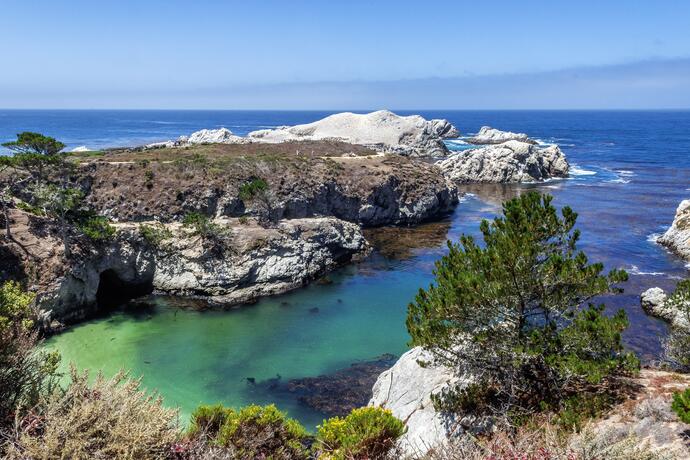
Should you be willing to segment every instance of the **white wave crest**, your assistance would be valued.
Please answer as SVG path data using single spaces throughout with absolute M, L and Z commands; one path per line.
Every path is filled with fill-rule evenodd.
M 595 175 L 598 173 L 595 171 L 589 170 L 581 168 L 577 165 L 573 164 L 570 168 L 570 174 L 576 176 L 588 176 Z
M 667 275 L 663 272 L 651 272 L 640 270 L 638 266 L 634 265 L 631 265 L 630 268 L 626 268 L 626 271 L 634 275 L 658 276 L 660 276 Z

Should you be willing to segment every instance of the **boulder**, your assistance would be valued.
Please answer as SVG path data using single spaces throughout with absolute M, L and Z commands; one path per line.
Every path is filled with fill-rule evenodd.
M 649 315 L 663 320 L 668 323 L 673 327 L 690 328 L 690 323 L 686 314 L 677 307 L 667 303 L 668 297 L 664 290 L 658 287 L 654 287 L 643 292 L 640 297 L 641 308 Z
M 437 157 L 444 156 L 449 152 L 442 140 L 459 136 L 458 130 L 446 120 L 427 120 L 418 115 L 400 116 L 388 111 L 382 110 L 366 114 L 339 113 L 311 123 L 295 126 L 261 130 L 250 132 L 248 136 L 252 141 L 274 143 L 304 140 L 337 140 L 370 147 L 381 152 L 423 157 Z
M 418 362 L 428 362 L 432 359 L 431 355 L 420 347 L 415 347 L 402 355 L 395 365 L 380 375 L 373 387 L 373 395 L 369 405 L 390 409 L 393 415 L 405 423 L 407 431 L 399 440 L 398 446 L 405 455 L 423 454 L 433 447 L 444 444 L 463 431 L 456 429 L 457 423 L 451 415 L 437 411 L 431 399 L 431 394 L 437 394 L 450 385 L 458 384 L 459 380 L 451 370 L 445 367 L 428 364 L 423 368 Z
M 568 177 L 569 165 L 564 154 L 557 145 L 541 147 L 529 143 L 512 140 L 504 143 L 453 153 L 447 158 L 436 163 L 441 169 L 447 178 L 457 183 L 511 183 L 536 182 L 559 177 Z
M 690 200 L 684 200 L 679 205 L 676 211 L 674 219 L 670 227 L 657 241 L 682 257 L 686 260 L 690 262 Z
M 466 142 L 473 144 L 500 144 L 509 141 L 514 140 L 531 144 L 537 144 L 537 142 L 531 139 L 525 133 L 516 133 L 508 131 L 503 131 L 487 126 L 483 126 L 475 136 L 466 139 Z

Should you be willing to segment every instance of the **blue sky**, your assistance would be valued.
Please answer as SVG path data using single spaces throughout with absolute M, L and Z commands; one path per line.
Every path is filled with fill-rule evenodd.
M 530 1 L 320 1 L 237 1 L 120 0 L 86 1 L 2 0 L 0 26 L 0 53 L 5 64 L 0 72 L 0 107 L 11 108 L 355 108 L 690 108 L 690 2 L 666 0 Z

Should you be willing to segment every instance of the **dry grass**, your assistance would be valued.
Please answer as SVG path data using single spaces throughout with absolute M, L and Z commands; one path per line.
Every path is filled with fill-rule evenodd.
M 498 431 L 487 439 L 479 439 L 469 435 L 460 438 L 450 445 L 438 448 L 425 455 L 418 457 L 423 460 L 669 460 L 677 458 L 671 452 L 655 450 L 632 434 L 611 429 L 601 430 L 592 425 L 587 426 L 578 434 L 563 433 L 556 425 L 545 421 L 542 425 L 519 428 L 516 432 Z
M 27 458 L 47 460 L 60 459 L 160 459 L 169 457 L 171 447 L 179 436 L 177 411 L 162 407 L 161 399 L 142 390 L 138 380 L 130 380 L 125 373 L 120 373 L 110 380 L 98 375 L 92 385 L 88 381 L 88 374 L 79 374 L 72 368 L 72 382 L 64 393 L 54 395 L 46 404 L 42 412 L 25 417 L 17 429 L 16 441 L 7 454 L 9 459 L 23 459 Z

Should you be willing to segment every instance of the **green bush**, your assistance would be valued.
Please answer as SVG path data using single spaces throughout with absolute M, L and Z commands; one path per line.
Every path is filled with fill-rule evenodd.
M 684 321 L 676 321 L 671 327 L 669 334 L 664 343 L 664 354 L 663 356 L 665 363 L 675 370 L 682 372 L 690 372 L 690 328 L 686 325 Z M 664 304 L 666 309 L 678 311 L 680 316 L 687 321 L 690 321 L 690 279 L 681 281 L 678 283 L 674 291 L 667 299 Z
M 682 422 L 690 424 L 690 387 L 682 392 L 675 392 L 673 396 L 672 409 L 677 415 Z
M 167 239 L 172 238 L 173 235 L 172 231 L 167 228 L 162 224 L 158 223 L 152 225 L 144 224 L 139 225 L 139 231 L 141 235 L 146 241 L 149 244 L 154 247 L 159 248 L 162 242 Z
M 226 448 L 236 458 L 309 459 L 309 445 L 311 438 L 305 429 L 297 421 L 287 418 L 285 413 L 281 412 L 273 405 L 264 406 L 252 405 L 245 407 L 238 411 L 226 408 L 221 405 L 201 406 L 194 412 L 189 433 L 191 437 L 205 436 L 208 441 L 216 446 Z
M 116 233 L 115 227 L 112 226 L 107 218 L 103 216 L 92 216 L 87 218 L 78 224 L 80 230 L 93 241 L 101 242 L 110 240 Z
M 364 407 L 352 410 L 345 418 L 334 417 L 327 420 L 318 427 L 317 442 L 317 448 L 324 457 L 336 460 L 353 459 L 384 458 L 395 445 L 396 440 L 406 431 L 403 422 L 394 417 L 390 411 L 375 407 Z
M 259 178 L 255 178 L 250 181 L 245 183 L 240 186 L 239 191 L 239 196 L 242 201 L 248 201 L 255 197 L 259 192 L 264 191 L 268 189 L 268 183 L 263 179 Z
M 16 203 L 16 207 L 19 209 L 28 213 L 43 217 L 45 214 L 43 210 L 40 207 L 31 205 L 30 204 L 23 201 L 20 201 Z

